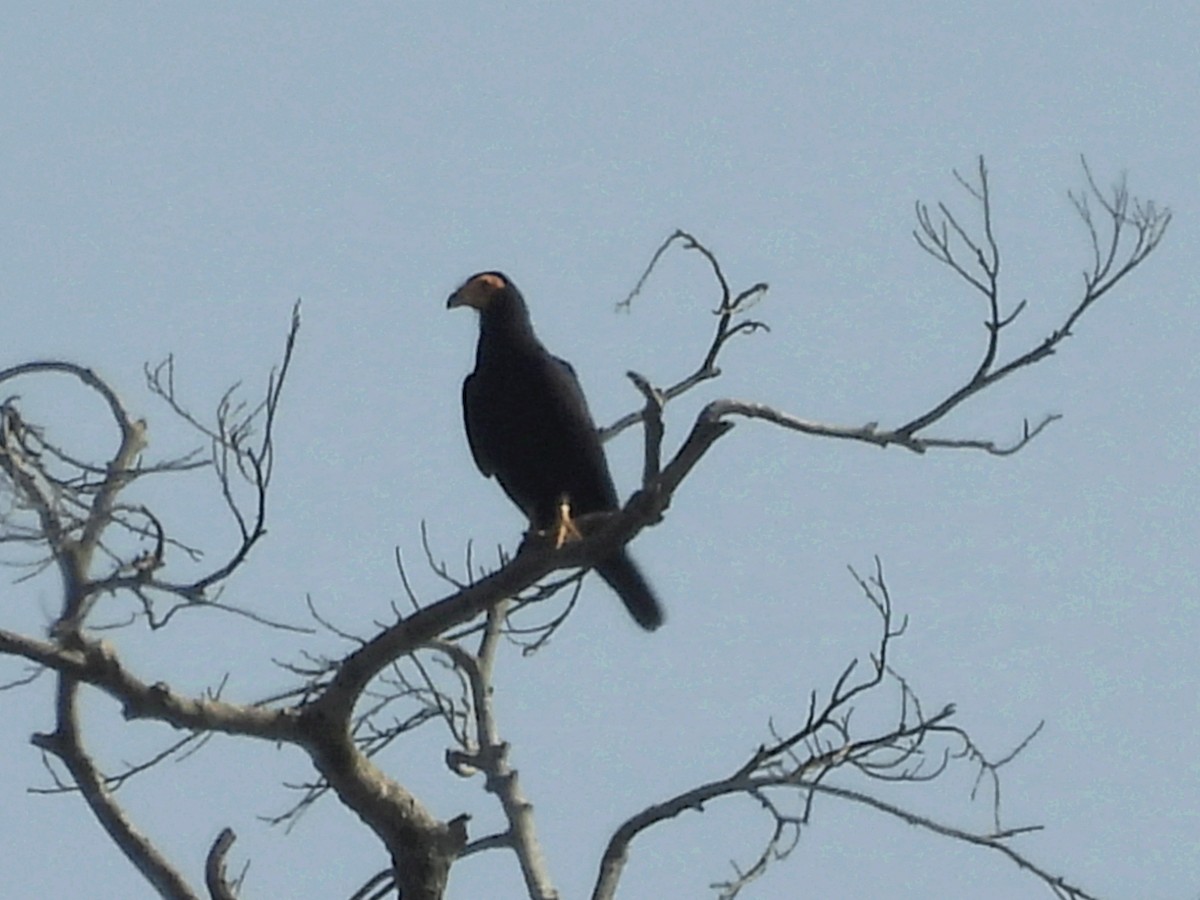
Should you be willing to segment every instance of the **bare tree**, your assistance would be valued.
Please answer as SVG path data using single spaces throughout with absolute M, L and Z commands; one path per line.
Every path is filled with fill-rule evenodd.
M 300 325 L 297 306 L 280 363 L 256 403 L 231 388 L 210 418 L 193 414 L 177 393 L 173 359 L 146 369 L 147 387 L 202 438 L 204 449 L 185 456 L 147 462 L 147 429 L 105 380 L 81 364 L 35 360 L 0 371 L 0 385 L 64 375 L 82 384 L 104 408 L 116 439 L 112 452 L 82 457 L 41 423 L 28 419 L 16 394 L 0 403 L 0 553 L 24 570 L 18 581 L 52 570 L 61 590 L 47 635 L 0 629 L 0 653 L 25 662 L 28 670 L 3 686 L 11 695 L 43 674 L 55 679 L 53 730 L 31 736 L 62 790 L 77 791 L 112 840 L 161 896 L 229 898 L 254 892 L 225 872 L 234 836 L 227 828 L 210 849 L 204 874 L 183 872 L 133 821 L 116 796 L 124 781 L 216 733 L 292 745 L 306 752 L 315 774 L 294 806 L 274 821 L 288 823 L 330 792 L 375 833 L 389 860 L 353 897 L 440 898 L 455 861 L 486 851 L 509 850 L 533 899 L 559 896 L 538 842 L 536 823 L 495 714 L 493 677 L 505 637 L 530 653 L 566 622 L 587 567 L 658 523 L 700 459 L 743 418 L 811 435 L 926 451 L 956 449 L 1001 455 L 1019 452 L 1058 417 L 1048 415 L 1025 425 L 1016 443 L 930 434 L 931 428 L 993 384 L 1056 353 L 1080 317 L 1158 248 L 1171 213 L 1131 197 L 1123 181 L 1104 191 L 1084 163 L 1086 188 L 1072 197 L 1094 251 L 1078 295 L 1059 326 L 1035 345 L 1014 351 L 1001 340 L 1026 304 L 1007 305 L 1001 294 L 1001 253 L 994 230 L 989 175 L 981 158 L 970 178 L 954 173 L 973 210 L 969 219 L 944 204 L 916 206 L 915 242 L 984 301 L 983 349 L 960 385 L 922 411 L 901 416 L 899 424 L 838 425 L 813 421 L 760 403 L 726 398 L 710 400 L 664 462 L 665 410 L 672 400 L 719 377 L 719 354 L 729 341 L 768 327 L 747 315 L 768 286 L 732 287 L 714 253 L 692 235 L 679 230 L 664 240 L 623 305 L 631 305 L 666 254 L 676 247 L 699 254 L 717 284 L 716 329 L 695 370 L 665 388 L 630 372 L 645 404 L 601 431 L 605 439 L 640 423 L 645 435 L 643 484 L 619 512 L 586 518 L 583 539 L 557 549 L 533 538 L 492 572 L 458 579 L 425 548 L 429 563 L 448 586 L 444 597 L 420 602 L 396 559 L 413 607 L 364 635 L 345 634 L 310 605 L 313 624 L 349 643 L 342 656 L 302 657 L 287 666 L 295 686 L 273 696 L 233 702 L 218 687 L 198 697 L 141 677 L 123 658 L 114 631 L 97 632 L 97 611 L 122 598 L 133 603 L 124 627 L 164 628 L 184 610 L 232 612 L 283 630 L 290 627 L 223 603 L 220 592 L 266 534 L 277 421 Z M 593 898 L 615 897 L 629 851 L 640 835 L 689 809 L 727 798 L 751 799 L 770 824 L 762 850 L 714 888 L 723 899 L 738 896 L 771 864 L 787 856 L 812 817 L 817 796 L 855 804 L 944 837 L 1002 854 L 1058 898 L 1094 896 L 1025 857 L 1009 839 L 1037 828 L 1001 821 L 1000 773 L 1042 726 L 999 755 L 987 754 L 954 720 L 954 706 L 928 710 L 892 661 L 904 628 L 877 558 L 866 575 L 850 570 L 858 590 L 879 618 L 872 650 L 811 691 L 807 711 L 786 711 L 751 756 L 671 797 L 646 798 L 599 852 Z M 462 777 L 478 776 L 503 813 L 506 828 L 493 834 L 469 834 L 466 814 L 442 822 L 409 788 L 374 763 L 378 751 L 428 725 L 444 728 L 449 770 Z M 230 554 L 195 575 L 198 551 L 170 533 L 152 507 L 128 499 L 143 478 L 173 478 L 199 470 L 210 470 L 237 537 Z M 117 701 L 127 718 L 164 722 L 184 734 L 151 759 L 115 773 L 102 773 L 89 751 L 78 713 L 83 691 L 100 691 Z M 887 802 L 873 788 L 886 782 L 928 782 L 966 766 L 993 810 L 991 828 L 973 833 Z M 866 703 L 888 711 L 882 727 L 852 713 Z M 175 559 L 189 562 L 192 574 L 180 576 Z

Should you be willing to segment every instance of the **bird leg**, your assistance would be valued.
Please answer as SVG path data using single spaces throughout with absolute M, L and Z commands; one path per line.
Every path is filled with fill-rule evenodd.
M 570 501 L 568 495 L 564 494 L 560 498 L 558 508 L 558 516 L 552 532 L 555 549 L 560 549 L 566 542 L 574 540 L 582 540 L 583 536 L 571 516 Z

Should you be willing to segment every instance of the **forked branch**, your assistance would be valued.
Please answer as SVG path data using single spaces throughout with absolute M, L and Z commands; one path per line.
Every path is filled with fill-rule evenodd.
M 710 801 L 733 798 L 749 799 L 768 814 L 772 826 L 765 845 L 748 866 L 735 866 L 735 876 L 712 885 L 723 900 L 736 897 L 774 862 L 789 856 L 806 828 L 813 825 L 814 798 L 819 795 L 856 803 L 951 839 L 999 852 L 1061 897 L 1089 900 L 1096 898 L 1035 863 L 1007 843 L 1013 836 L 1035 830 L 1036 826 L 1002 827 L 999 816 L 999 770 L 1028 745 L 1029 737 L 999 761 L 988 760 L 965 731 L 952 724 L 955 709 L 949 705 L 927 716 L 917 695 L 889 662 L 892 642 L 903 634 L 904 625 L 894 621 L 890 594 L 877 558 L 874 573 L 868 579 L 851 572 L 881 621 L 881 636 L 865 668 L 855 659 L 843 671 L 821 702 L 814 691 L 802 725 L 790 734 L 780 734 L 771 726 L 772 740 L 764 744 L 728 776 L 691 788 L 631 816 L 615 831 L 603 854 L 592 900 L 612 900 L 634 841 L 645 831 L 688 811 L 705 812 Z M 992 829 L 973 831 L 921 815 L 874 796 L 871 782 L 920 782 L 934 780 L 964 764 L 978 769 L 977 783 L 986 775 L 996 783 L 991 806 Z M 861 703 L 884 700 L 891 693 L 891 726 L 873 731 L 854 724 L 866 716 L 855 713 Z
M 1081 161 L 1087 182 L 1085 191 L 1068 193 L 1088 232 L 1093 252 L 1093 267 L 1083 274 L 1083 292 L 1060 326 L 1033 347 L 997 365 L 1001 331 L 1015 320 L 1027 305 L 1024 300 L 1005 312 L 1001 301 L 999 279 L 1000 257 L 993 230 L 991 197 L 985 164 L 980 156 L 977 182 L 971 183 L 955 172 L 955 177 L 978 205 L 985 239 L 981 247 L 945 204 L 938 204 L 940 218 L 935 218 L 924 203 L 917 203 L 918 228 L 913 233 L 918 245 L 984 296 L 988 305 L 987 338 L 982 361 L 969 380 L 942 400 L 894 431 L 897 435 L 910 441 L 922 430 L 945 416 L 969 397 L 1018 370 L 1031 365 L 1053 354 L 1082 315 L 1138 266 L 1158 247 L 1171 220 L 1171 211 L 1130 196 L 1124 177 L 1107 194 L 1098 186 L 1085 159 Z M 1094 201 L 1103 212 L 1102 222 L 1098 224 L 1090 206 Z M 1054 419 L 1046 417 L 1034 433 Z M 964 247 L 970 259 L 962 259 Z
M 932 449 L 968 449 L 1002 456 L 1017 452 L 1061 416 L 1052 413 L 1024 423 L 1020 438 L 1008 443 L 978 438 L 928 437 L 923 432 L 978 393 L 1002 379 L 1055 353 L 1082 315 L 1144 261 L 1158 247 L 1172 218 L 1169 210 L 1131 196 L 1123 178 L 1107 193 L 1099 187 L 1085 159 L 1086 190 L 1069 195 L 1087 230 L 1093 252 L 1093 266 L 1084 272 L 1082 293 L 1058 327 L 1036 345 L 1001 361 L 1001 336 L 1026 307 L 1026 300 L 1007 307 L 1001 293 L 1001 251 L 994 227 L 992 194 L 988 170 L 981 156 L 973 179 L 954 171 L 954 177 L 978 209 L 979 224 L 973 227 L 944 203 L 916 203 L 917 226 L 912 233 L 919 247 L 957 275 L 986 303 L 985 342 L 980 361 L 963 384 L 903 424 L 888 428 L 876 422 L 850 426 L 818 422 L 754 401 L 722 399 L 709 402 L 696 421 L 712 423 L 734 417 L 755 418 L 810 435 L 869 443 L 879 446 L 896 445 L 920 454 Z M 720 374 L 715 359 L 731 336 L 767 328 L 762 322 L 734 320 L 765 293 L 766 285 L 759 282 L 735 294 L 715 255 L 688 232 L 676 231 L 656 250 L 648 266 L 622 305 L 628 306 L 641 291 L 668 249 L 676 243 L 701 254 L 709 265 L 720 295 L 718 330 L 696 371 L 670 387 L 656 390 L 662 406 L 679 395 Z M 605 439 L 647 417 L 646 408 L 629 414 L 600 431 Z M 638 385 L 644 395 L 654 387 Z
M 676 230 L 659 246 L 631 292 L 616 307 L 629 310 L 633 301 L 642 291 L 664 254 L 675 244 L 698 253 L 704 258 L 720 289 L 717 307 L 713 312 L 718 317 L 715 333 L 698 367 L 671 386 L 660 389 L 652 388 L 647 380 L 644 387 L 634 381 L 644 395 L 652 389 L 657 396 L 658 411 L 669 402 L 704 382 L 719 377 L 721 372 L 717 364 L 719 354 L 729 340 L 738 335 L 771 330 L 765 322 L 741 317 L 768 293 L 768 284 L 760 281 L 734 294 L 715 254 L 692 235 L 684 230 Z M 648 412 L 646 408 L 626 415 L 610 425 L 599 429 L 601 440 L 605 441 L 643 420 Z

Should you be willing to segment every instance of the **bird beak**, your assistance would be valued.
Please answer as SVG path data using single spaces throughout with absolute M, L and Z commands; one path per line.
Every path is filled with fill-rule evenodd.
M 466 306 L 482 311 L 490 298 L 490 285 L 481 282 L 479 278 L 471 278 L 450 295 L 445 306 L 450 309 Z
M 504 290 L 508 283 L 499 273 L 486 272 L 471 277 L 453 293 L 449 297 L 446 305 L 448 309 L 464 306 L 472 307 L 482 313 L 489 305 L 497 294 Z

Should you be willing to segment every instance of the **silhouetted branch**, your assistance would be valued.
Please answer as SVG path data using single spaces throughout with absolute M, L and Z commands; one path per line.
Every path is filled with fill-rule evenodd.
M 893 623 L 892 602 L 878 558 L 870 579 L 850 571 L 881 620 L 881 636 L 866 673 L 855 681 L 859 660 L 852 661 L 836 680 L 822 704 L 813 692 L 803 726 L 787 736 L 773 732 L 773 742 L 763 745 L 727 777 L 688 789 L 627 819 L 612 836 L 604 852 L 591 898 L 605 900 L 614 897 L 634 840 L 646 830 L 688 811 L 706 812 L 709 801 L 735 796 L 753 800 L 769 815 L 773 827 L 763 849 L 747 867 L 735 866 L 735 877 L 713 885 L 721 898 L 733 898 L 765 872 L 771 862 L 787 857 L 812 819 L 814 796 L 823 795 L 858 803 L 945 837 L 997 851 L 1063 897 L 1094 900 L 1091 895 L 1044 869 L 1004 842 L 1013 836 L 1035 830 L 1036 826 L 1001 828 L 999 814 L 999 770 L 1026 747 L 1037 730 L 1001 760 L 988 761 L 965 732 L 950 723 L 955 709 L 948 705 L 929 717 L 922 712 L 920 699 L 888 663 L 892 642 L 903 633 L 904 625 Z M 953 762 L 970 758 L 996 782 L 991 809 L 995 826 L 989 833 L 951 826 L 879 799 L 863 789 L 829 784 L 830 777 L 860 775 L 865 781 L 920 782 L 933 780 L 948 772 Z M 856 704 L 889 686 L 896 688 L 892 724 L 882 730 L 860 734 L 854 725 Z M 799 804 L 796 813 L 786 813 L 776 799 L 791 797 Z
M 456 774 L 466 777 L 478 771 L 484 773 L 486 790 L 498 798 L 509 826 L 505 842 L 516 854 L 529 896 L 533 900 L 557 900 L 558 894 L 553 886 L 537 835 L 530 802 L 524 796 L 517 771 L 508 763 L 508 744 L 501 740 L 493 703 L 492 675 L 499 639 L 503 632 L 506 613 L 505 605 L 502 601 L 488 610 L 487 627 L 481 639 L 478 654 L 472 655 L 453 643 L 439 642 L 434 645 L 452 659 L 455 665 L 466 674 L 470 688 L 470 702 L 474 717 L 474 738 L 461 740 L 462 750 L 447 753 L 447 763 Z
M 252 409 L 234 399 L 236 384 L 227 391 L 218 405 L 215 429 L 200 423 L 179 401 L 174 387 L 174 366 L 172 357 L 153 369 L 146 367 L 147 384 L 151 391 L 164 399 L 173 411 L 210 439 L 212 451 L 212 460 L 226 504 L 237 523 L 241 542 L 227 561 L 198 579 L 184 583 L 156 583 L 154 587 L 193 600 L 202 600 L 207 590 L 227 579 L 246 559 L 253 548 L 266 534 L 267 499 L 274 464 L 274 427 L 283 390 L 293 357 L 300 326 L 300 304 L 298 300 L 294 307 L 281 364 L 269 374 L 264 399 Z M 234 469 L 251 485 L 254 497 L 252 511 L 248 517 L 234 495 L 232 475 Z M 261 435 L 256 445 L 251 442 L 255 427 L 261 417 Z
M 713 338 L 698 368 L 670 387 L 655 390 L 660 399 L 659 411 L 670 401 L 708 380 L 719 377 L 721 371 L 716 364 L 720 351 L 731 338 L 739 334 L 751 334 L 758 330 L 769 331 L 769 327 L 763 322 L 755 320 L 734 321 L 767 293 L 768 285 L 761 281 L 734 295 L 715 255 L 688 232 L 678 229 L 668 237 L 654 253 L 648 266 L 629 295 L 617 305 L 619 309 L 630 309 L 633 300 L 641 291 L 664 254 L 675 243 L 681 244 L 684 249 L 698 252 L 707 262 L 720 288 L 720 299 L 715 313 L 718 317 L 718 324 Z M 642 408 L 619 419 L 611 425 L 598 429 L 602 441 L 606 441 L 627 428 L 643 420 L 646 410 Z
M 167 860 L 160 850 L 134 824 L 106 787 L 95 765 L 84 748 L 80 734 L 77 703 L 79 683 L 68 675 L 59 678 L 56 705 L 56 731 L 49 733 L 32 735 L 31 742 L 45 752 L 54 756 L 63 764 L 97 821 L 114 843 L 160 895 L 171 900 L 200 900 L 181 875 Z
M 645 427 L 644 460 L 642 483 L 644 487 L 649 486 L 658 475 L 661 467 L 661 447 L 664 431 L 662 420 L 662 412 L 665 401 L 663 395 L 651 385 L 647 379 L 636 372 L 630 371 L 627 376 L 644 396 L 646 403 L 642 413 L 642 418 Z
M 897 434 L 910 437 L 939 420 L 971 396 L 1012 373 L 1050 356 L 1089 307 L 1118 283 L 1158 247 L 1172 218 L 1169 210 L 1131 198 L 1123 179 L 1112 189 L 1111 198 L 1099 189 L 1085 160 L 1081 161 L 1088 183 L 1088 192 L 1069 194 L 1090 235 L 1094 257 L 1093 269 L 1084 273 L 1084 292 L 1061 326 L 1035 346 L 996 367 L 1000 333 L 1025 307 L 1024 300 L 1008 313 L 1002 313 L 999 290 L 999 254 L 992 231 L 992 215 L 986 167 L 980 157 L 978 184 L 970 184 L 955 172 L 955 176 L 978 203 L 989 252 L 984 252 L 969 236 L 946 207 L 940 204 L 941 222 L 935 222 L 924 204 L 917 203 L 919 229 L 913 233 L 919 245 L 983 294 L 989 303 L 988 336 L 983 361 L 967 382 L 927 411 L 895 430 Z M 961 261 L 947 231 L 947 225 L 976 257 L 969 263 Z M 1097 227 L 1089 206 L 1089 197 L 1098 202 L 1108 218 L 1104 226 Z M 974 264 L 982 275 L 977 278 L 972 275 L 969 266 Z M 1099 233 L 1106 228 L 1107 238 Z
M 220 833 L 210 850 L 206 858 L 205 874 L 206 886 L 209 892 L 210 900 L 238 900 L 235 885 L 227 880 L 226 871 L 226 858 L 236 838 L 235 833 L 227 826 Z
M 704 451 L 720 434 L 697 433 L 701 422 L 714 423 L 731 416 L 753 418 L 815 436 L 858 441 L 881 446 L 896 445 L 920 454 L 932 449 L 968 449 L 1000 456 L 1016 453 L 1061 416 L 1048 413 L 1032 425 L 1026 419 L 1019 439 L 1005 443 L 987 439 L 929 437 L 918 434 L 990 385 L 1053 354 L 1083 313 L 1149 256 L 1160 243 L 1171 220 L 1171 211 L 1131 197 L 1122 178 L 1108 195 L 1100 189 L 1084 160 L 1088 191 L 1070 196 L 1091 237 L 1094 260 L 1092 269 L 1084 273 L 1084 293 L 1059 327 L 1034 347 L 998 365 L 1001 334 L 1027 306 L 1024 300 L 1007 310 L 1000 297 L 1001 252 L 994 231 L 990 185 L 986 166 L 981 156 L 974 182 L 954 170 L 954 177 L 980 208 L 980 238 L 944 204 L 938 204 L 936 215 L 925 203 L 916 203 L 917 228 L 912 232 L 918 245 L 983 296 L 987 304 L 986 339 L 982 359 L 967 381 L 929 409 L 897 427 L 888 428 L 874 422 L 852 427 L 809 420 L 758 402 L 724 399 L 711 401 L 699 415 L 691 438 L 706 439 Z M 670 246 L 677 242 L 700 253 L 709 263 L 721 294 L 718 330 L 696 372 L 671 387 L 656 391 L 660 409 L 674 397 L 720 374 L 714 363 L 721 348 L 733 335 L 765 327 L 762 323 L 746 321 L 733 325 L 733 318 L 765 292 L 766 284 L 754 284 L 735 295 L 714 254 L 690 234 L 677 230 L 659 247 L 631 293 L 619 306 L 628 308 Z M 645 418 L 645 407 L 600 430 L 604 440 Z M 1104 213 L 1104 222 L 1098 225 L 1089 203 L 1096 202 Z

